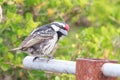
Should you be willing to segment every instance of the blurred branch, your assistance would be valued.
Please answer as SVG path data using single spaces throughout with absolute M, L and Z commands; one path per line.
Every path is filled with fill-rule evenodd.
M 116 36 L 113 40 L 112 45 L 113 43 L 114 49 L 113 54 L 115 54 L 118 50 L 120 46 L 120 36 Z
M 120 24 L 120 21 L 116 20 L 114 17 L 110 16 L 109 15 L 109 19 L 116 23 L 116 24 Z
M 2 20 L 2 7 L 0 5 L 0 23 Z

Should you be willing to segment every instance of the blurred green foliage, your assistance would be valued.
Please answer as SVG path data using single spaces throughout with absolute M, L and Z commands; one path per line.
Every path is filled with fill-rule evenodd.
M 120 61 L 120 25 L 120 0 L 67 0 L 0 0 L 0 3 L 3 9 L 3 18 L 1 23 L 0 24 L 0 80 L 75 80 L 75 76 L 71 75 L 63 74 L 49 74 L 42 71 L 30 70 L 25 69 L 23 68 L 22 61 L 26 55 L 22 51 L 20 54 L 16 54 L 8 51 L 11 49 L 19 46 L 19 45 L 26 36 L 30 34 L 30 32 L 34 29 L 39 25 L 43 25 L 49 23 L 53 21 L 59 21 L 66 22 L 70 25 L 71 29 L 68 36 L 61 40 L 58 44 L 58 48 L 56 54 L 53 56 L 58 59 L 67 60 L 71 60 L 75 61 L 77 57 L 84 58 L 93 58 L 108 59 L 112 59 Z

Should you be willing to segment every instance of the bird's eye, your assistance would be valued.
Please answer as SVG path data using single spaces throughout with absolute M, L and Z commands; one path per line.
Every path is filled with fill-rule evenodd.
M 65 29 L 62 25 L 61 29 Z

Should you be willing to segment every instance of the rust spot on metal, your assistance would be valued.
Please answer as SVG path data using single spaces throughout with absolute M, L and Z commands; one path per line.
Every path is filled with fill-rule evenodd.
M 109 63 L 107 62 L 112 63 L 117 63 L 117 61 L 102 59 L 82 59 L 78 58 L 76 64 L 76 80 L 117 80 L 117 77 L 107 77 L 102 74 L 101 69 L 101 68 L 104 63 Z

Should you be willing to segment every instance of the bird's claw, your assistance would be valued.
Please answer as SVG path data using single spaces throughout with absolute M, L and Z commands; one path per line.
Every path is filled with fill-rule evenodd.
M 34 57 L 33 60 L 33 62 L 37 59 L 40 57 Z
M 47 60 L 47 62 L 51 60 L 51 59 L 55 59 L 54 58 L 53 56 L 49 56 Z

